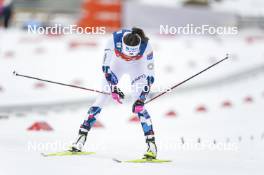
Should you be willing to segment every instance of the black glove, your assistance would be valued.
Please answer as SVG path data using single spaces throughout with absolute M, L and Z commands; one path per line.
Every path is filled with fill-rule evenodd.
M 112 98 L 118 102 L 118 103 L 122 103 L 120 99 L 124 99 L 124 93 L 118 88 L 116 87 L 118 86 L 114 86 L 112 89 Z

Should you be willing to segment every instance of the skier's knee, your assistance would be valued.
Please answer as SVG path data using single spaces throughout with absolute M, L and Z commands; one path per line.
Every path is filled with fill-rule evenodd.
M 92 115 L 94 116 L 100 113 L 101 112 L 101 108 L 97 106 L 93 106 L 89 108 L 91 109 L 88 110 L 88 114 L 89 116 Z
M 145 109 L 141 110 L 143 111 L 137 113 L 139 117 L 139 118 L 143 118 L 147 119 L 151 117 L 150 116 L 147 110 Z
M 81 128 L 83 128 L 89 131 L 96 121 L 96 117 L 95 116 L 101 112 L 101 108 L 97 106 L 94 106 L 90 107 L 90 108 L 88 112 L 88 119 L 84 121 L 82 125 L 81 124 Z

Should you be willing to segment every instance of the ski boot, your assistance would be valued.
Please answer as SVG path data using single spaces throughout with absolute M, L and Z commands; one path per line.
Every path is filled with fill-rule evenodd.
M 88 132 L 88 130 L 83 128 L 81 128 L 80 127 L 79 132 L 77 139 L 72 145 L 68 151 L 73 152 L 81 152 L 83 148 L 86 141 L 87 136 Z
M 143 159 L 147 159 L 149 160 L 156 159 L 157 155 L 157 148 L 155 142 L 155 138 L 152 134 L 151 136 L 147 136 L 146 138 L 146 142 L 148 146 L 147 152 L 144 154 Z

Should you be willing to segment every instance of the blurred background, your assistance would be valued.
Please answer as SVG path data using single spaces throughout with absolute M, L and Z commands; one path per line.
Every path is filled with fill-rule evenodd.
M 175 172 L 212 174 L 216 172 L 223 174 L 263 174 L 261 163 L 264 159 L 264 129 L 263 124 L 264 82 L 264 0 L 125 0 L 8 0 L 0 0 L 0 151 L 2 155 L 0 173 L 5 174 L 26 174 L 30 166 L 33 172 L 44 165 L 52 168 L 45 169 L 38 174 L 52 173 L 64 167 L 64 174 L 73 171 L 84 175 L 83 169 L 89 167 L 91 172 L 102 174 L 120 174 L 119 169 L 129 170 L 127 174 L 146 172 L 155 174 L 158 170 L 171 175 Z M 147 105 L 155 128 L 160 157 L 172 159 L 173 163 L 168 166 L 156 166 L 134 167 L 125 165 L 116 167 L 108 157 L 136 158 L 145 150 L 143 134 L 137 117 L 132 114 L 129 90 L 129 77 L 125 76 L 120 83 L 120 88 L 125 90 L 126 98 L 124 105 L 120 105 L 110 102 L 99 116 L 96 126 L 89 136 L 87 148 L 103 155 L 90 158 L 44 159 L 39 156 L 40 152 L 62 150 L 61 144 L 69 145 L 75 137 L 80 123 L 85 119 L 87 110 L 96 97 L 95 93 L 13 76 L 14 69 L 19 73 L 90 88 L 99 89 L 103 78 L 101 68 L 104 47 L 107 40 L 111 38 L 111 32 L 124 28 L 130 28 L 134 26 L 141 27 L 150 39 L 154 52 L 156 79 L 150 97 L 154 96 L 159 88 L 167 88 L 198 72 L 229 54 L 230 59 Z M 202 35 L 160 34 L 160 25 L 180 27 L 188 24 L 232 27 L 237 27 L 239 33 L 231 35 L 206 34 Z M 32 34 L 27 31 L 28 26 L 43 27 L 43 28 L 74 25 L 82 27 L 94 27 L 91 34 L 80 34 L 74 33 L 67 35 L 50 33 L 42 34 Z M 212 150 L 207 147 L 203 150 L 189 149 L 182 151 L 185 144 L 212 144 L 212 148 L 224 144 L 235 144 L 235 150 Z M 14 159 L 21 162 L 15 171 L 12 167 Z M 99 34 L 95 33 L 100 27 L 104 27 L 107 33 Z M 58 144 L 55 148 L 45 145 L 45 143 Z M 37 151 L 31 148 L 37 145 Z M 99 165 L 105 168 L 98 169 Z

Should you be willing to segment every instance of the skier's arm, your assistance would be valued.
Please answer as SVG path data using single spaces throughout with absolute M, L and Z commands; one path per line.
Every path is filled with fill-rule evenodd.
M 114 55 L 113 56 L 114 52 L 114 44 L 112 40 L 109 40 L 107 44 L 106 45 L 104 52 L 104 57 L 103 62 L 102 69 L 105 75 L 105 77 L 110 86 L 115 85 L 117 85 L 118 81 L 117 77 L 116 76 L 112 71 L 110 67 L 111 61 Z
M 135 102 L 132 107 L 132 112 L 134 113 L 138 113 L 143 111 L 144 107 L 144 103 L 148 94 L 149 94 L 151 86 L 154 82 L 154 64 L 153 51 L 150 45 L 148 45 L 142 59 L 144 60 L 145 71 L 146 77 L 146 82 L 144 85 L 144 87 L 138 98 Z
M 148 47 L 146 49 L 146 53 L 144 55 L 144 59 L 146 63 L 145 66 L 146 64 L 146 72 L 147 76 L 148 84 L 150 87 L 154 82 L 155 74 L 154 67 L 155 69 L 154 65 L 154 61 L 153 52 L 152 48 L 150 44 L 148 44 Z
M 122 103 L 120 99 L 124 99 L 124 95 L 122 91 L 116 86 L 118 83 L 118 79 L 114 72 L 112 71 L 110 66 L 111 64 L 111 62 L 114 56 L 114 44 L 112 40 L 109 40 L 105 48 L 104 53 L 104 58 L 102 68 L 103 71 L 106 79 L 108 83 L 110 86 L 112 94 L 111 94 L 113 99 L 119 103 Z
M 144 89 L 138 98 L 140 100 L 144 102 L 145 101 L 148 94 L 150 92 L 151 86 L 154 82 L 155 77 L 154 68 L 154 60 L 152 47 L 151 47 L 149 43 L 148 45 L 142 59 L 144 59 L 145 72 L 146 76 L 146 84 L 144 85 Z

